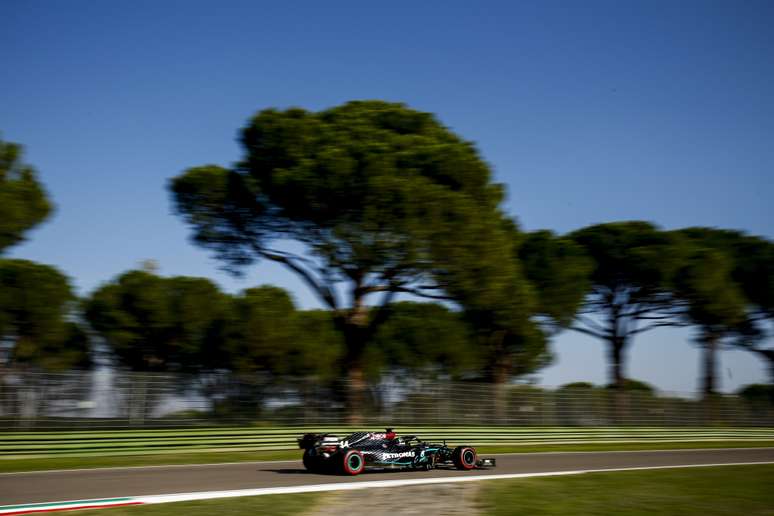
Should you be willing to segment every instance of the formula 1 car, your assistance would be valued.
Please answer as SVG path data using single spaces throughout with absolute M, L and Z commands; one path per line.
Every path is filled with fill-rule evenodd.
M 462 470 L 469 470 L 485 467 L 493 467 L 497 464 L 494 458 L 478 458 L 475 448 L 468 446 L 449 447 L 445 444 L 432 444 L 424 442 L 413 435 L 399 437 L 390 428 L 383 432 L 356 432 L 341 439 L 334 435 L 308 433 L 297 439 L 299 447 L 304 450 L 303 463 L 308 471 L 316 473 L 333 473 L 351 475 L 356 475 L 367 469 L 385 469 L 430 470 L 437 467 L 448 468 L 455 467 Z

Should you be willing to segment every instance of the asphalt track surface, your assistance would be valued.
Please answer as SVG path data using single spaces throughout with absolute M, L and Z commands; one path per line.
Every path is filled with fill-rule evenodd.
M 0 505 L 86 499 L 222 490 L 227 490 L 380 480 L 436 478 L 513 473 L 528 473 L 614 469 L 619 468 L 763 462 L 774 462 L 774 448 L 740 448 L 733 449 L 676 450 L 662 451 L 542 453 L 509 454 L 497 455 L 497 468 L 476 471 L 436 470 L 428 472 L 400 471 L 381 471 L 367 472 L 355 477 L 313 474 L 305 471 L 300 461 L 285 461 L 197 465 L 143 467 L 0 474 Z

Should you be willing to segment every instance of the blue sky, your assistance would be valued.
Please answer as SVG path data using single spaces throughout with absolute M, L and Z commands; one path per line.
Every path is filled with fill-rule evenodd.
M 149 257 L 160 262 L 162 273 L 210 276 L 231 292 L 260 283 L 274 283 L 290 289 L 301 307 L 316 306 L 313 297 L 297 280 L 277 267 L 262 264 L 240 281 L 221 272 L 206 252 L 189 245 L 184 224 L 173 215 L 165 187 L 167 180 L 189 166 L 210 163 L 229 164 L 240 157 L 235 135 L 249 116 L 261 108 L 297 106 L 317 110 L 353 99 L 386 99 L 431 112 L 463 136 L 475 142 L 508 190 L 507 208 L 526 229 L 550 228 L 562 233 L 591 223 L 625 219 L 648 219 L 668 229 L 696 224 L 735 228 L 774 238 L 774 143 L 774 3 L 750 1 L 614 2 L 392 2 L 368 6 L 362 2 L 110 2 L 5 0 L 0 19 L 0 42 L 4 62 L 0 93 L 0 130 L 4 139 L 23 143 L 57 205 L 56 215 L 9 254 L 55 265 L 71 277 L 81 294 Z M 668 390 L 689 391 L 696 388 L 698 357 L 687 330 L 665 330 L 638 337 L 632 350 L 629 374 Z M 562 334 L 555 343 L 557 361 L 541 375 L 549 386 L 580 379 L 604 382 L 603 345 L 580 335 Z M 766 378 L 762 362 L 747 353 L 728 351 L 721 357 L 724 389 Z

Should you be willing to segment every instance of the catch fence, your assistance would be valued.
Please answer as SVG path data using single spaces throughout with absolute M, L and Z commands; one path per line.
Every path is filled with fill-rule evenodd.
M 0 371 L 0 430 L 173 428 L 248 425 L 293 426 L 334 426 L 353 422 L 353 415 L 346 407 L 346 396 L 349 386 L 346 381 L 322 381 L 300 378 L 241 377 L 225 374 L 187 375 L 132 373 L 104 369 L 95 371 L 74 371 L 59 373 Z M 774 427 L 774 404 L 769 400 L 749 400 L 733 395 L 718 395 L 707 401 L 688 395 L 655 394 L 647 391 L 630 391 L 619 394 L 604 388 L 577 387 L 552 390 L 517 384 L 500 386 L 482 383 L 405 378 L 396 375 L 367 386 L 364 403 L 357 415 L 359 423 L 379 426 L 402 426 L 602 427 Z

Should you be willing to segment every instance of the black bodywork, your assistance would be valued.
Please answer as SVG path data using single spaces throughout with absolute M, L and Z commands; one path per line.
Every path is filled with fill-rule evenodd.
M 478 459 L 475 448 L 468 446 L 448 447 L 445 442 L 441 444 L 427 443 L 412 435 L 398 436 L 388 428 L 387 432 L 356 432 L 343 438 L 328 434 L 306 434 L 298 439 L 299 448 L 304 449 L 303 461 L 305 466 L 309 471 L 321 473 L 337 473 L 355 475 L 367 469 L 391 469 L 428 470 L 439 467 L 454 468 L 466 470 L 495 466 L 495 458 Z

